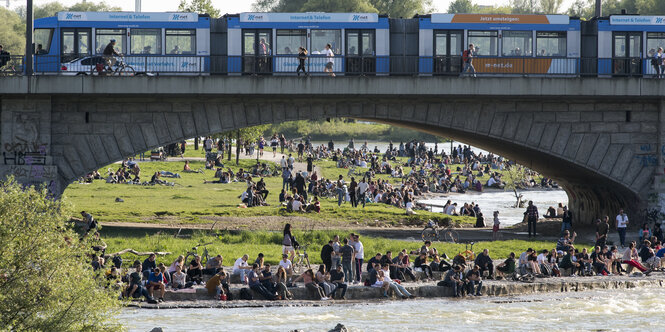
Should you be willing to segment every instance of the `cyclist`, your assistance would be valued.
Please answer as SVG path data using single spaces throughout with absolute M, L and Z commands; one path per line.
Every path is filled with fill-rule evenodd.
M 105 48 L 103 52 L 103 57 L 105 61 L 107 66 L 112 69 L 116 61 L 115 57 L 113 56 L 122 56 L 122 54 L 118 53 L 115 49 L 116 40 L 112 38 Z

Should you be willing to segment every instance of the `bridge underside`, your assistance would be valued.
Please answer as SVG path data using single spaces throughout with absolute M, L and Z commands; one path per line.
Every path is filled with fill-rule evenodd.
M 363 96 L 359 95 L 333 96 L 266 95 L 244 96 L 197 95 L 156 95 L 148 97 L 138 97 L 131 95 L 63 95 L 39 96 L 2 97 L 2 144 L 4 163 L 0 168 L 0 175 L 13 175 L 27 183 L 48 183 L 53 192 L 62 193 L 68 184 L 89 172 L 121 159 L 160 146 L 197 136 L 203 136 L 253 125 L 279 123 L 287 121 L 347 117 L 388 123 L 458 140 L 506 157 L 554 179 L 563 186 L 569 196 L 571 209 L 579 222 L 588 222 L 600 216 L 611 215 L 623 206 L 634 214 L 646 208 L 652 196 L 654 176 L 660 157 L 659 141 L 661 104 L 658 99 L 644 99 L 619 102 L 585 98 L 568 101 L 552 98 L 546 100 L 522 98 L 427 96 Z

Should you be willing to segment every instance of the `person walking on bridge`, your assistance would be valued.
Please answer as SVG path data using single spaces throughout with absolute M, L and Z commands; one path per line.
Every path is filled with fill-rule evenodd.
M 474 76 L 472 77 L 476 77 L 476 74 L 475 69 L 473 65 L 473 61 L 475 50 L 475 48 L 473 44 L 469 44 L 469 48 L 463 52 L 462 56 L 464 64 L 463 70 L 460 76 L 464 76 L 468 72 Z
M 529 237 L 531 238 L 536 236 L 536 224 L 538 220 L 538 216 L 539 216 L 537 208 L 533 203 L 532 201 L 528 201 L 528 206 L 525 213 L 526 219 L 527 217 L 528 229 Z M 532 233 L 532 228 L 533 230 L 533 236 Z

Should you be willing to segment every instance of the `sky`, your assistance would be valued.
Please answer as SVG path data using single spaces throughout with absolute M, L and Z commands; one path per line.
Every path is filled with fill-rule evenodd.
M 251 6 L 254 0 L 212 0 L 213 5 L 220 10 L 222 14 L 227 13 L 231 14 L 251 11 Z M 147 12 L 155 12 L 176 11 L 180 0 L 142 0 L 142 11 Z M 107 0 L 106 2 L 115 6 L 119 6 L 125 11 L 134 11 L 135 4 L 135 0 Z M 446 12 L 449 5 L 452 0 L 433 0 L 433 4 L 436 9 L 435 12 Z M 485 5 L 503 5 L 508 3 L 508 0 L 473 0 L 474 4 Z M 12 9 L 25 4 L 26 0 L 10 0 Z M 82 0 L 57 0 L 66 5 L 71 5 L 79 2 Z M 565 11 L 574 0 L 564 0 L 561 11 Z M 34 4 L 42 4 L 54 1 L 52 0 L 34 0 Z M 0 0 L 0 4 L 4 5 L 7 0 Z M 87 0 L 93 2 L 97 0 Z

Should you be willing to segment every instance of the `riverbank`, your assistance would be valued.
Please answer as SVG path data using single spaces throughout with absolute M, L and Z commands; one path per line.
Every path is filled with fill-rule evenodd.
M 300 287 L 288 289 L 294 294 L 295 300 L 287 301 L 244 300 L 222 301 L 212 299 L 205 288 L 196 288 L 194 292 L 172 291 L 167 292 L 166 302 L 155 304 L 148 304 L 144 302 L 129 302 L 127 306 L 147 309 L 206 308 L 302 307 L 306 306 L 313 307 L 354 304 L 368 304 L 395 300 L 393 293 L 390 298 L 384 298 L 380 289 L 362 286 L 349 286 L 346 296 L 347 300 L 334 300 L 322 301 L 312 300 L 305 288 L 301 284 Z M 521 282 L 502 280 L 483 280 L 482 297 L 505 297 L 552 293 L 570 293 L 603 289 L 622 291 L 629 289 L 655 287 L 661 288 L 665 286 L 665 275 L 661 273 L 655 273 L 649 276 L 611 276 L 577 277 L 538 278 L 531 282 Z M 405 288 L 414 295 L 421 299 L 434 298 L 449 298 L 453 296 L 451 288 L 436 286 L 435 282 L 427 283 L 404 283 Z M 472 301 L 477 297 L 465 297 L 457 301 Z M 232 287 L 232 291 L 237 297 L 240 287 Z M 399 300 L 410 302 L 415 300 Z M 255 294 L 255 298 L 261 298 Z

